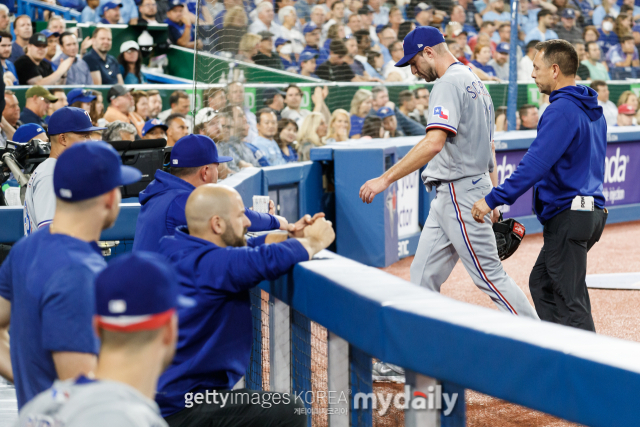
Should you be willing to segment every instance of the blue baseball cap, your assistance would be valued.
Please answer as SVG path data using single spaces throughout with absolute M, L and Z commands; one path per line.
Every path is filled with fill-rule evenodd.
M 432 47 L 445 42 L 444 36 L 442 34 L 438 29 L 428 26 L 419 26 L 407 34 L 403 41 L 404 57 L 394 65 L 397 67 L 405 67 L 413 57 L 424 49 L 424 47 Z
M 94 127 L 88 112 L 80 108 L 74 107 L 63 107 L 54 112 L 49 119 L 48 131 L 49 135 L 56 135 L 64 133 L 97 131 L 106 129 L 106 127 Z
M 384 106 L 386 107 L 381 107 L 376 113 L 379 118 L 384 119 L 391 116 L 394 116 L 394 110 L 389 107 Z
M 171 10 L 176 7 L 184 7 L 184 3 L 180 0 L 170 0 L 169 3 L 169 10 Z
M 303 28 L 303 34 L 305 34 L 305 35 L 313 31 L 318 29 L 317 25 L 315 23 L 311 22 L 308 22 Z
M 414 9 L 414 17 L 416 17 L 420 14 L 418 13 L 429 11 L 433 9 L 433 7 L 425 3 L 418 3 Z
M 71 105 L 76 102 L 88 103 L 92 101 L 97 98 L 92 92 L 93 91 L 85 89 L 77 88 L 70 91 L 67 95 L 67 101 L 69 105 Z
M 632 32 L 640 32 L 640 25 L 634 25 L 632 28 Z
M 281 38 L 283 37 L 278 37 L 275 41 L 275 46 L 276 48 L 280 46 L 281 45 L 288 43 L 291 43 L 291 41 L 287 39 Z
M 90 141 L 74 144 L 63 152 L 56 162 L 53 179 L 55 195 L 63 201 L 76 202 L 99 196 L 121 186 L 131 184 L 140 180 L 142 176 L 141 171 L 129 166 L 123 166 L 120 156 L 112 146 L 102 141 Z
M 223 156 L 218 156 L 217 148 L 213 140 L 207 136 L 198 134 L 196 135 L 188 135 L 179 139 L 174 146 L 171 152 L 171 159 L 170 166 L 179 168 L 192 167 L 198 167 L 214 163 L 222 163 L 232 161 L 233 157 Z
M 28 123 L 20 126 L 15 132 L 11 140 L 15 142 L 23 143 L 27 143 L 37 135 L 45 132 L 42 126 L 32 123 Z
M 562 12 L 561 17 L 567 19 L 574 19 L 576 18 L 576 14 L 574 9 L 569 8 L 565 8 Z
M 376 28 L 376 34 L 378 34 L 388 27 L 387 25 L 384 25 L 380 24 L 382 25 L 377 25 Z
M 510 44 L 506 42 L 502 42 L 498 44 L 496 48 L 496 51 L 503 54 L 509 54 L 510 52 Z
M 305 62 L 314 58 L 316 58 L 317 59 L 319 55 L 317 54 L 315 54 L 309 51 L 304 51 L 300 54 L 299 61 L 300 63 Z
M 145 123 L 141 132 L 141 134 L 143 137 L 152 129 L 156 127 L 160 127 L 166 131 L 168 128 L 161 120 L 157 119 L 151 119 Z
M 59 37 L 60 35 L 61 34 L 57 32 L 53 32 L 49 30 L 44 29 L 46 30 L 42 30 L 40 33 L 44 35 L 48 38 L 52 36 Z
M 110 1 L 106 3 L 105 3 L 102 8 L 102 13 L 104 14 L 105 11 L 108 10 L 120 7 L 121 8 L 122 7 L 122 3 L 115 1 Z
M 122 255 L 111 261 L 105 269 L 97 276 L 95 284 L 96 318 L 99 327 L 103 329 L 118 332 L 133 332 L 158 329 L 168 323 L 180 305 L 179 284 L 176 272 L 169 262 L 161 255 L 149 252 L 140 251 Z

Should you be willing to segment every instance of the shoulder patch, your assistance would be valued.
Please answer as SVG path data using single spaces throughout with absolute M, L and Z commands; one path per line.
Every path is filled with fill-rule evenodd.
M 433 112 L 433 116 L 441 119 L 447 122 L 448 122 L 449 118 L 449 111 L 445 108 L 442 106 L 435 106 Z

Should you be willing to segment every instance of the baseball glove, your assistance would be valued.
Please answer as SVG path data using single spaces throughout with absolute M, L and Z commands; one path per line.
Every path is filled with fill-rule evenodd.
M 500 215 L 499 221 L 493 224 L 493 230 L 495 235 L 498 253 L 500 260 L 504 260 L 510 257 L 518 248 L 525 235 L 525 227 L 514 219 L 512 218 L 503 220 L 502 213 Z

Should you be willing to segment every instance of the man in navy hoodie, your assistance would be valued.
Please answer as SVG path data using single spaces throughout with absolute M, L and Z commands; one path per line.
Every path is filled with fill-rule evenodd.
M 230 391 L 247 371 L 253 341 L 250 290 L 264 280 L 274 280 L 287 272 L 299 262 L 310 260 L 315 254 L 324 249 L 334 240 L 335 234 L 329 221 L 317 216 L 312 224 L 295 234 L 274 233 L 246 240 L 244 235 L 251 224 L 246 215 L 241 196 L 232 188 L 219 185 L 208 184 L 199 187 L 192 192 L 186 203 L 186 218 L 188 227 L 178 227 L 174 236 L 164 237 L 159 244 L 161 253 L 167 256 L 178 272 L 181 294 L 195 303 L 178 309 L 179 335 L 175 357 L 158 382 L 157 402 L 168 425 L 181 427 L 213 425 L 302 427 L 308 424 L 300 402 L 288 395 L 242 389 Z
M 497 206 L 511 204 L 534 185 L 534 211 L 544 227 L 544 245 L 531 273 L 529 285 L 537 313 L 544 320 L 595 332 L 586 281 L 587 252 L 601 237 L 607 218 L 603 189 L 607 128 L 602 108 L 597 104 L 597 94 L 592 88 L 576 85 L 575 78 L 579 62 L 576 50 L 565 40 L 550 40 L 537 45 L 538 52 L 534 59 L 533 77 L 541 93 L 550 95 L 550 103 L 538 123 L 537 136 L 514 173 L 501 185 L 495 188 L 484 198 L 475 203 L 471 213 L 476 221 L 483 222 L 483 216 Z
M 218 164 L 231 161 L 231 157 L 219 156 L 214 142 L 209 137 L 202 135 L 188 135 L 177 141 L 171 152 L 171 173 L 167 173 L 161 170 L 156 171 L 154 180 L 140 193 L 139 198 L 142 207 L 137 220 L 133 251 L 140 250 L 158 252 L 158 243 L 163 236 L 173 235 L 176 228 L 181 225 L 186 225 L 185 208 L 187 198 L 196 187 L 209 183 L 216 183 L 218 178 Z M 278 229 L 293 231 L 298 225 L 290 224 L 282 217 L 259 213 L 247 209 L 246 215 L 250 220 L 252 225 L 249 231 L 264 231 Z

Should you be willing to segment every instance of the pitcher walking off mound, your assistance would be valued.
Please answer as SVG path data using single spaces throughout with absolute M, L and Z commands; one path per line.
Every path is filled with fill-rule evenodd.
M 430 110 L 426 136 L 400 161 L 381 176 L 366 182 L 360 190 L 360 199 L 371 204 L 375 195 L 385 190 L 390 184 L 428 164 L 422 175 L 427 191 L 436 191 L 411 269 L 411 281 L 438 292 L 460 257 L 475 284 L 492 299 L 499 309 L 513 314 L 539 319 L 522 291 L 504 270 L 498 256 L 495 238 L 490 221 L 478 223 L 471 217 L 471 208 L 476 200 L 487 195 L 497 181 L 497 175 L 494 171 L 494 157 L 491 149 L 494 129 L 494 110 L 489 93 L 477 76 L 450 53 L 441 32 L 432 27 L 418 27 L 405 37 L 403 44 L 405 56 L 397 63 L 397 67 L 411 66 L 412 73 L 430 82 L 439 79 L 432 88 L 429 103 Z M 497 220 L 497 211 L 493 211 L 494 219 Z

